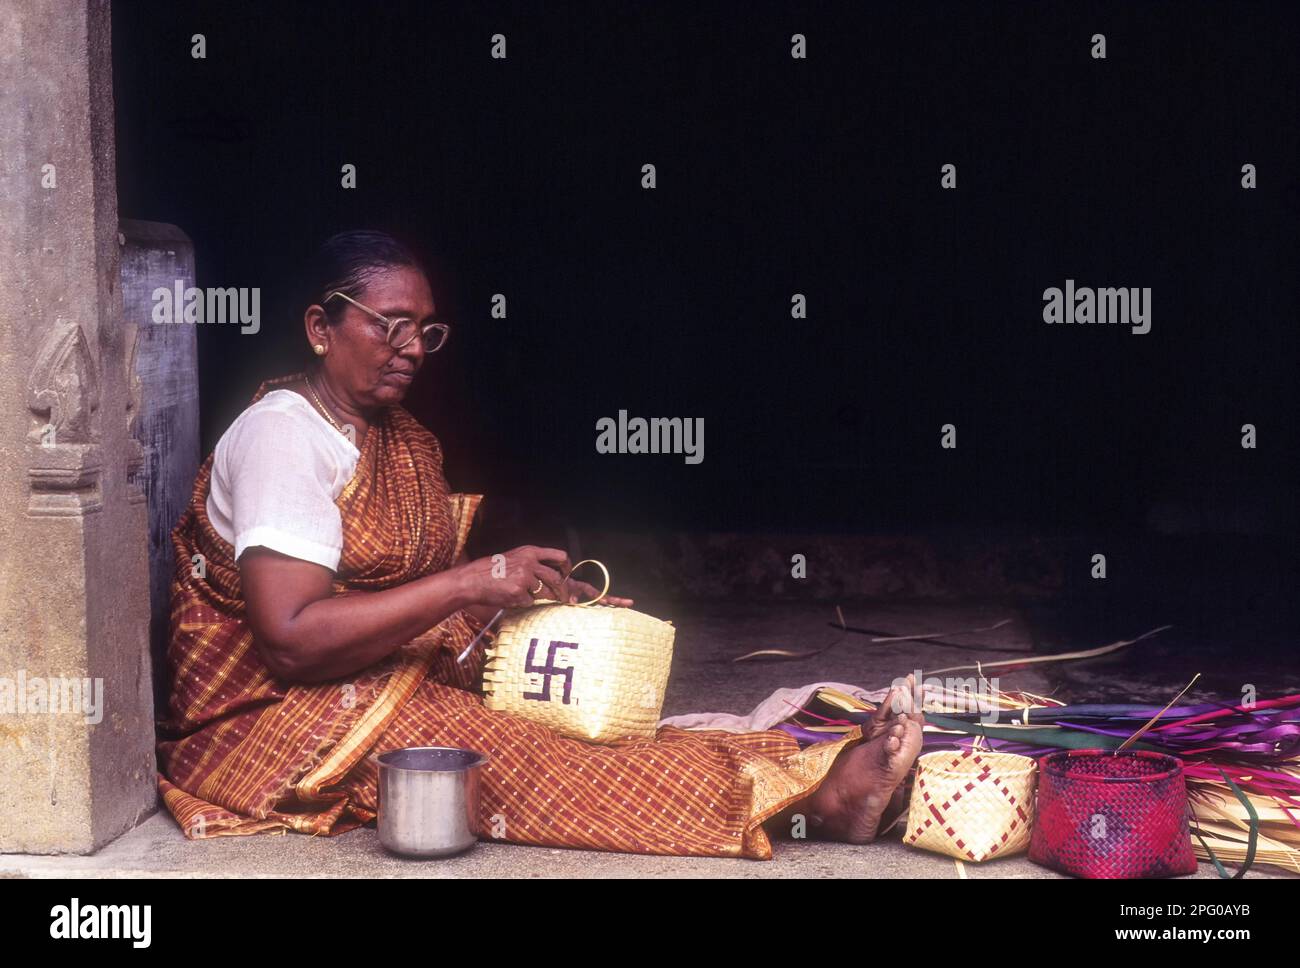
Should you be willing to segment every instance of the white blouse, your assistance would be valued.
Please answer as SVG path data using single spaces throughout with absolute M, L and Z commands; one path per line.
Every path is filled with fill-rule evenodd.
M 354 473 L 360 453 L 354 444 L 337 431 L 301 394 L 285 389 L 271 391 L 241 414 L 217 442 L 206 511 L 216 531 L 234 546 L 236 560 L 248 547 L 259 546 L 337 570 L 343 543 L 341 516 L 334 502 Z

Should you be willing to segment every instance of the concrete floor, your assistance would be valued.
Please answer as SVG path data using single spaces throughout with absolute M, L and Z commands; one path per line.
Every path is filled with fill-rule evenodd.
M 955 863 L 952 859 L 909 848 L 892 838 L 864 847 L 807 841 L 776 843 L 774 861 L 656 857 L 531 847 L 484 842 L 459 857 L 430 861 L 407 860 L 386 853 L 372 829 L 362 829 L 331 839 L 291 834 L 187 841 L 164 810 L 96 854 L 88 857 L 0 855 L 0 877 L 542 877 L 959 878 L 1054 878 L 1059 876 L 1019 856 L 980 865 Z M 1015 609 L 991 606 L 844 606 L 846 622 L 894 636 L 976 628 L 1013 618 L 1013 623 L 990 634 L 945 637 L 953 646 L 917 642 L 872 644 L 866 636 L 841 633 L 826 624 L 835 617 L 832 606 L 783 603 L 764 606 L 731 603 L 676 606 L 638 602 L 643 611 L 673 620 L 679 629 L 674 665 L 663 714 L 710 711 L 746 712 L 777 688 L 827 680 L 877 688 L 908 672 L 1013 657 L 1035 645 L 1035 631 Z M 1002 678 L 1001 687 L 1072 700 L 1078 693 L 1107 694 L 1107 682 L 1126 693 L 1155 691 L 1144 698 L 1166 700 L 1167 682 L 1182 672 L 1138 654 L 1124 657 L 1120 676 L 1112 659 L 1091 676 L 1086 665 L 1075 666 L 1065 675 L 1037 670 L 1012 673 Z M 834 647 L 815 658 L 794 662 L 732 664 L 731 658 L 759 648 L 814 649 L 832 642 Z M 1100 646 L 1104 641 L 1036 643 L 1049 648 Z M 1254 870 L 1250 877 L 1296 877 L 1265 866 Z M 1202 863 L 1196 877 L 1215 878 L 1213 867 Z M 1178 643 L 1163 642 L 1158 653 L 1166 655 Z M 1129 636 L 1148 630 L 1134 627 Z M 1153 670 L 1145 681 L 1142 668 Z

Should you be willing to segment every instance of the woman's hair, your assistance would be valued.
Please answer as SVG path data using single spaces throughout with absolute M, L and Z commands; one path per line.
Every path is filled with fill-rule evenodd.
M 340 291 L 351 297 L 358 297 L 372 276 L 378 272 L 397 267 L 409 267 L 424 272 L 424 267 L 411 249 L 386 233 L 367 230 L 354 230 L 339 233 L 328 239 L 317 251 L 311 276 L 309 298 L 324 306 L 329 323 L 337 323 L 347 307 L 346 300 L 336 299 L 326 303 L 325 299 L 331 292 Z

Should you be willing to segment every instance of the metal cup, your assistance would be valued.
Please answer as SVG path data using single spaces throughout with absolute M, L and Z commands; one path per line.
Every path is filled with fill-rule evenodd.
M 392 852 L 415 857 L 438 857 L 458 853 L 471 847 L 477 840 L 478 828 L 480 769 L 489 759 L 486 755 L 473 751 L 448 747 L 410 747 L 387 752 L 378 756 L 379 778 L 378 830 L 380 842 Z

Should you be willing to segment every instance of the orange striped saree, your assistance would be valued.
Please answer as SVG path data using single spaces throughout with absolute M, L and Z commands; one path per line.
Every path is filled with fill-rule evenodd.
M 519 843 L 657 854 L 771 858 L 771 845 L 761 823 L 817 788 L 839 751 L 860 739 L 859 732 L 800 751 L 792 737 L 777 730 L 745 734 L 660 728 L 656 740 L 601 746 L 559 736 L 545 726 L 484 708 L 478 691 L 486 643 L 482 641 L 463 665 L 454 661 L 481 626 L 466 612 L 457 613 L 347 681 L 303 685 L 278 681 L 259 659 L 246 620 L 233 548 L 215 531 L 205 512 L 212 458 L 199 471 L 190 505 L 171 535 L 176 553 L 168 660 L 171 683 L 167 715 L 159 724 L 159 785 L 165 804 L 190 839 L 285 829 L 332 836 L 376 818 L 378 782 L 375 754 L 408 745 L 453 745 L 488 753 L 481 786 L 480 834 Z M 345 542 L 335 582 L 336 595 L 384 589 L 451 566 L 463 549 L 480 496 L 451 494 L 444 478 L 440 443 L 402 408 L 393 407 L 367 432 L 355 474 L 338 498 Z M 282 381 L 264 384 L 255 400 Z

